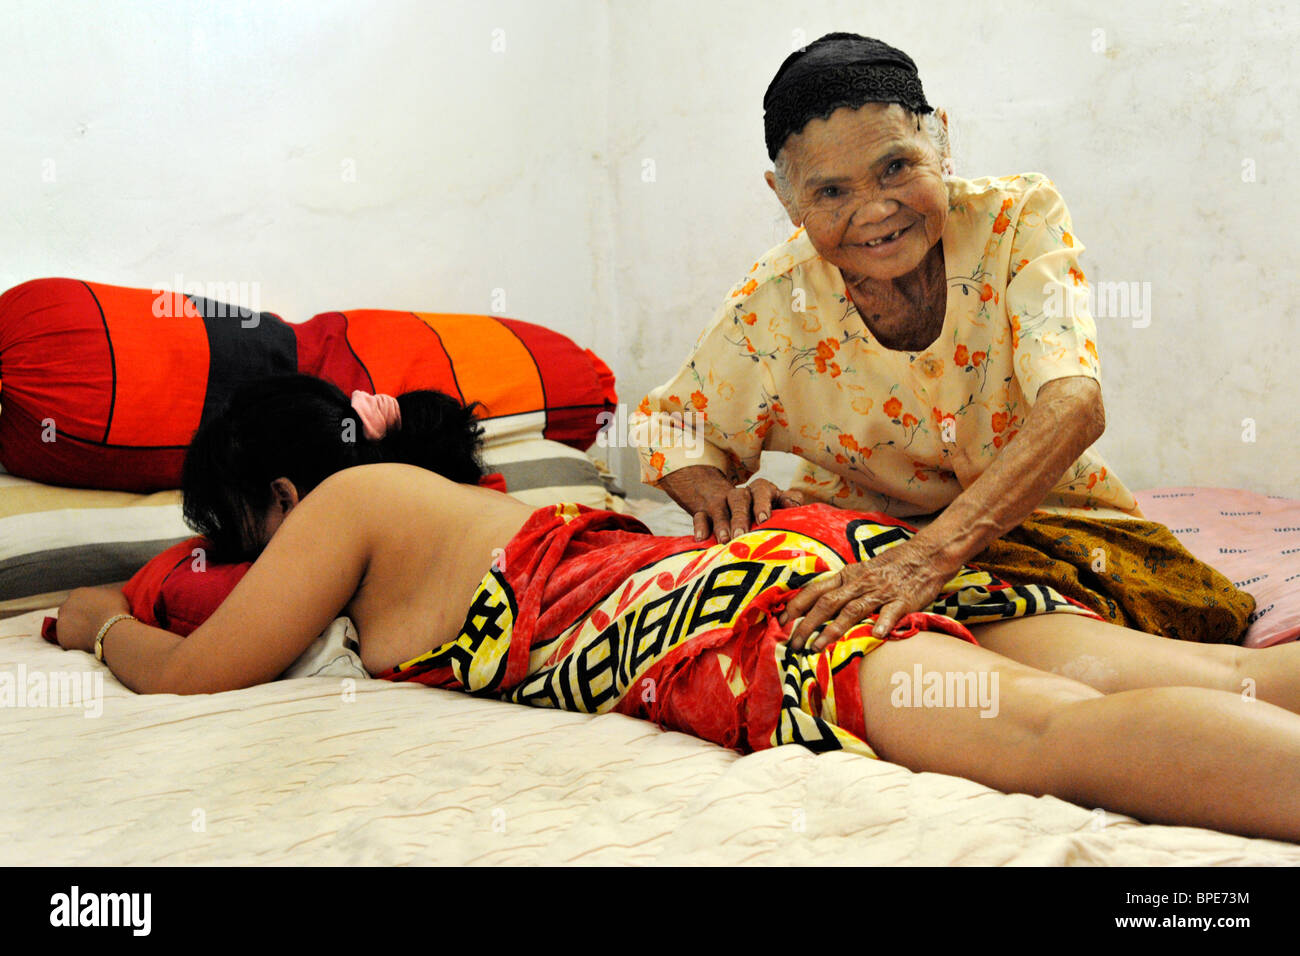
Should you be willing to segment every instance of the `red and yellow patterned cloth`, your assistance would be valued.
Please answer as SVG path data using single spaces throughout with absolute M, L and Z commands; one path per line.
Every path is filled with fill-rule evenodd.
M 817 505 L 778 511 L 769 520 L 725 544 L 684 537 L 656 537 L 632 517 L 566 503 L 536 510 L 480 584 L 458 638 L 377 677 L 461 690 L 523 704 L 593 713 L 617 712 L 645 719 L 744 752 L 797 742 L 817 751 L 842 749 L 874 757 L 865 725 L 857 670 L 863 656 L 884 642 L 871 635 L 872 620 L 857 625 L 821 653 L 793 651 L 786 643 L 790 629 L 776 620 L 790 595 L 818 575 L 869 559 L 911 537 L 915 530 L 897 519 Z M 1052 611 L 1097 616 L 1046 586 L 1010 584 L 967 567 L 949 582 L 927 611 L 907 615 L 886 639 L 905 639 L 924 629 L 976 643 L 966 625 Z

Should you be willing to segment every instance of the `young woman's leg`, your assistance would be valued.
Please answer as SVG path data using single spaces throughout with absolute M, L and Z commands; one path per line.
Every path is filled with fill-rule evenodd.
M 1007 792 L 1054 795 L 1087 808 L 1102 807 L 1153 823 L 1199 826 L 1253 836 L 1300 841 L 1300 717 L 1267 703 L 1220 691 L 1185 687 L 1155 688 L 1104 694 L 1068 678 L 1039 671 L 948 636 L 927 632 L 877 648 L 864 658 L 859 671 L 869 743 L 881 757 L 911 769 L 959 775 Z M 917 664 L 923 674 L 976 674 L 997 675 L 996 716 L 984 718 L 975 706 L 902 706 L 916 699 L 899 693 L 903 680 L 915 680 Z
M 1036 669 L 1069 677 L 1105 693 L 1161 686 L 1186 686 L 1228 691 L 1272 703 L 1300 714 L 1300 642 L 1264 649 L 1251 649 L 1229 644 L 1198 644 L 1166 638 L 1075 615 L 1058 613 L 1033 616 L 971 627 L 972 633 L 983 647 Z

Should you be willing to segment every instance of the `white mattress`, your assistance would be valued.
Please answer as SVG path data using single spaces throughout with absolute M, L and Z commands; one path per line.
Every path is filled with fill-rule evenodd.
M 0 670 L 103 674 L 103 714 L 93 718 L 76 709 L 0 707 L 0 863 L 12 865 L 195 864 L 913 864 L 1300 865 L 1300 846 L 1184 828 L 1150 826 L 1049 798 L 1009 796 L 961 779 L 924 773 L 842 753 L 817 756 L 795 745 L 746 756 L 621 715 L 595 717 L 538 710 L 418 686 L 327 678 L 294 679 L 209 697 L 135 696 L 85 653 L 63 651 L 39 639 L 40 612 L 0 621 Z

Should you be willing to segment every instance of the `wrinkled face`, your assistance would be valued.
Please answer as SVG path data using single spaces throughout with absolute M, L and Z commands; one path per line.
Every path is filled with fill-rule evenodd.
M 917 270 L 942 235 L 948 212 L 948 191 L 942 177 L 941 160 L 926 133 L 900 104 L 868 103 L 857 109 L 839 108 L 825 120 L 814 119 L 799 133 L 788 138 L 782 151 L 786 158 L 789 193 L 781 198 L 794 224 L 805 226 L 810 241 L 824 259 L 838 267 L 850 282 L 863 278 L 889 280 Z M 873 246 L 867 243 L 897 233 L 896 237 Z

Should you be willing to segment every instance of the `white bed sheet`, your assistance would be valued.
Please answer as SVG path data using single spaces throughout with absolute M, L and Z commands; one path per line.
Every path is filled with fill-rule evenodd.
M 0 622 L 0 671 L 102 673 L 104 710 L 97 718 L 75 709 L 0 707 L 0 862 L 11 865 L 202 864 L 659 864 L 1300 865 L 1300 846 L 1185 828 L 1150 826 L 1049 798 L 1005 795 L 971 782 L 839 753 L 817 756 L 795 745 L 746 756 L 630 718 L 543 711 L 418 686 L 331 678 L 294 679 L 209 697 L 135 696 L 87 654 L 63 651 L 39 639 L 40 611 Z

